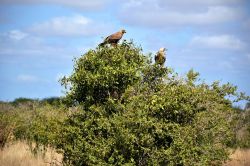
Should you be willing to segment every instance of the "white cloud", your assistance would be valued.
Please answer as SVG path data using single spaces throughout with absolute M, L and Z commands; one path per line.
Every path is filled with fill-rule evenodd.
M 184 9 L 188 9 L 187 10 L 191 7 L 191 9 L 194 9 L 195 7 L 199 7 L 218 6 L 236 5 L 241 4 L 245 1 L 243 0 L 207 0 L 203 1 L 199 0 L 184 0 L 186 1 L 180 0 L 138 0 L 120 0 L 123 1 L 123 6 L 126 7 L 136 7 L 145 8 L 152 7 L 167 8 L 174 8 L 178 10 L 178 8 Z
M 219 24 L 232 21 L 235 21 L 242 17 L 243 13 L 240 8 L 234 6 L 230 6 L 230 4 L 235 4 L 237 0 L 228 0 L 230 1 L 223 0 L 219 0 L 218 2 L 214 0 L 210 1 L 200 1 L 196 0 L 184 1 L 176 0 L 178 1 L 170 1 L 156 0 L 152 1 L 146 0 L 136 1 L 132 0 L 124 3 L 123 7 L 119 16 L 123 22 L 133 25 L 137 25 L 154 27 L 158 27 L 158 28 L 175 26 L 192 25 L 210 25 Z
M 107 27 L 107 26 L 101 23 L 97 23 L 88 18 L 85 17 L 81 15 L 73 15 L 75 16 L 67 17 L 59 17 L 53 18 L 47 21 L 33 25 L 29 30 L 29 31 L 38 35 L 59 36 L 89 36 L 98 34 L 100 31 L 104 31 Z
M 21 40 L 28 36 L 28 34 L 23 32 L 19 30 L 12 30 L 10 31 L 9 31 L 7 35 L 8 35 L 10 39 L 17 40 Z
M 220 35 L 216 36 L 194 36 L 191 41 L 190 44 L 192 46 L 194 46 L 200 48 L 210 48 L 221 49 L 238 50 L 242 49 L 245 47 L 245 43 L 243 42 L 239 39 L 231 35 Z
M 81 53 L 75 48 L 80 45 L 76 43 L 74 46 L 70 45 L 68 41 L 73 42 L 73 40 L 69 39 L 65 39 L 62 41 L 59 39 L 54 40 L 53 42 L 49 42 L 46 38 L 35 36 L 29 33 L 22 32 L 21 30 L 14 30 L 21 34 L 23 33 L 27 35 L 21 39 L 20 39 L 19 35 L 12 35 L 15 34 L 12 30 L 8 31 L 9 32 L 0 33 L 0 62 L 7 61 L 15 62 L 16 64 L 20 64 L 21 62 L 30 66 L 42 67 L 51 63 L 62 64 L 68 61 Z
M 167 0 L 159 0 L 159 4 L 163 5 L 180 6 L 178 7 L 183 6 L 209 6 L 226 5 L 237 4 L 242 3 L 243 0 L 184 0 L 186 1 L 180 0 L 173 0 L 175 1 Z
M 10 30 L 10 31 L 2 33 L 0 33 L 0 43 L 1 41 L 0 50 L 0 57 L 6 57 L 15 56 L 15 57 L 19 56 L 38 55 L 43 55 L 44 53 L 44 51 L 50 51 L 50 49 L 54 48 L 51 46 L 45 45 L 44 40 L 41 38 L 33 36 L 32 35 L 27 33 L 20 30 Z
M 24 74 L 20 74 L 22 75 L 18 75 L 17 78 L 18 81 L 27 82 L 36 82 L 40 80 L 36 77 L 36 76 Z
M 22 4 L 20 5 L 27 4 L 33 4 L 31 5 L 40 4 L 53 4 L 70 7 L 78 8 L 84 10 L 100 9 L 101 8 L 105 6 L 109 0 L 1 0 L 1 4 Z

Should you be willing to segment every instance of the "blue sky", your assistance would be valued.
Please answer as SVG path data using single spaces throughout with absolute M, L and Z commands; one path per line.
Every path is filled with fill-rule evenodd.
M 57 82 L 59 78 L 72 72 L 73 66 L 72 59 L 81 55 L 89 49 L 94 48 L 108 35 L 124 28 L 127 32 L 123 38 L 128 40 L 132 39 L 143 47 L 145 53 L 151 52 L 154 54 L 161 47 L 168 47 L 167 58 L 167 65 L 173 68 L 182 75 L 192 68 L 200 73 L 202 79 L 209 83 L 216 80 L 225 83 L 229 82 L 238 86 L 239 90 L 250 96 L 250 34 L 250 2 L 246 0 L 174 0 L 93 0 L 89 1 L 79 0 L 1 0 L 0 11 L 0 91 L 0 100 L 10 101 L 18 97 L 41 98 L 53 96 L 62 96 L 64 88 Z

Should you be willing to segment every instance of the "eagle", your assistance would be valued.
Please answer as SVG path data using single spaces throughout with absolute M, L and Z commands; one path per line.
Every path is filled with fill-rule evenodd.
M 125 33 L 127 32 L 123 29 L 119 31 L 105 38 L 105 39 L 101 44 L 100 42 L 99 46 L 103 46 L 107 44 L 111 44 L 112 46 L 116 46 L 119 41 L 122 37 L 124 33 Z
M 167 49 L 163 48 L 160 48 L 156 55 L 155 56 L 155 60 L 156 64 L 161 64 L 159 65 L 163 66 L 166 60 L 165 51 Z

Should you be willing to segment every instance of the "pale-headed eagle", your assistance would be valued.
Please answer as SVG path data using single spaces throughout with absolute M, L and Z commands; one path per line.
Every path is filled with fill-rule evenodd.
M 123 29 L 119 31 L 105 38 L 105 39 L 101 44 L 100 42 L 99 46 L 103 46 L 107 44 L 111 44 L 112 46 L 116 46 L 119 41 L 122 37 L 124 33 L 125 33 L 127 32 Z
M 155 61 L 156 63 L 161 65 L 162 66 L 163 66 L 166 60 L 165 51 L 167 49 L 163 48 L 160 48 L 156 55 L 155 56 Z

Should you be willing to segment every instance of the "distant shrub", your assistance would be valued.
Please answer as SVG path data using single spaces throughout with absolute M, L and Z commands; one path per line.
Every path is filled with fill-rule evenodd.
M 11 103 L 16 106 L 20 104 L 24 104 L 31 103 L 39 100 L 35 99 L 33 99 L 21 97 L 19 98 L 17 98 L 12 102 Z
M 13 117 L 12 117 L 1 111 L 0 112 L 0 149 L 3 149 L 8 141 L 9 141 L 10 137 L 11 137 L 12 131 L 14 127 L 14 122 Z
M 231 145 L 231 147 L 238 148 L 250 148 L 250 110 L 245 109 L 245 110 L 236 111 L 234 118 L 234 124 L 232 127 L 232 128 L 234 131 L 234 137 L 233 141 Z
M 55 106 L 61 106 L 59 105 L 63 104 L 62 98 L 58 97 L 48 97 L 50 98 L 45 98 L 39 101 L 43 104 L 49 104 Z
M 2 148 L 10 138 L 15 139 L 24 140 L 28 142 L 33 152 L 35 153 L 42 149 L 44 150 L 48 147 L 54 145 L 57 140 L 57 136 L 58 136 L 62 128 L 62 123 L 66 117 L 67 112 L 66 108 L 62 107 L 54 106 L 46 104 L 42 105 L 36 102 L 32 102 L 32 107 L 26 104 L 20 104 L 16 106 L 12 106 L 11 104 L 5 103 L 0 104 L 1 109 L 0 114 L 0 143 Z

